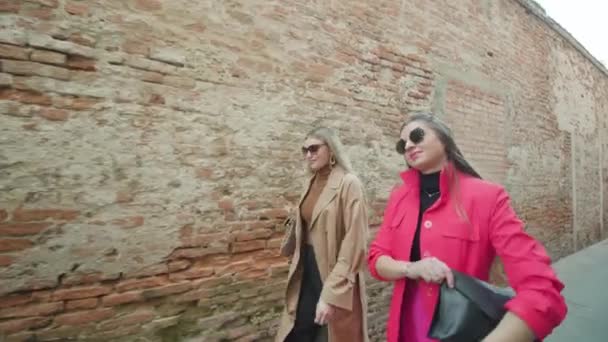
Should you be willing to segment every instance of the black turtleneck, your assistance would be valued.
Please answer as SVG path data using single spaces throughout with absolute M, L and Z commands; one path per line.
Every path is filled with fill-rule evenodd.
M 440 196 L 439 189 L 439 180 L 440 172 L 436 172 L 429 174 L 423 174 L 419 173 L 420 181 L 420 205 L 418 219 L 415 233 L 412 245 L 410 257 L 411 262 L 421 260 L 420 251 L 420 230 L 422 215 Z

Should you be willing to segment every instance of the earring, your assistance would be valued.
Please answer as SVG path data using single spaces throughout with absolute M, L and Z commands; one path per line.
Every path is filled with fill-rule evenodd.
M 337 163 L 336 162 L 335 156 L 332 155 L 330 158 L 330 165 L 333 166 Z

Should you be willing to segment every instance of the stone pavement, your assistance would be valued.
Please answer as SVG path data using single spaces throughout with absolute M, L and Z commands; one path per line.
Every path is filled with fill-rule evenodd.
M 560 260 L 554 264 L 560 278 L 565 284 L 564 295 L 567 301 L 569 310 L 565 321 L 544 341 L 549 342 L 608 342 L 608 264 L 608 239 Z

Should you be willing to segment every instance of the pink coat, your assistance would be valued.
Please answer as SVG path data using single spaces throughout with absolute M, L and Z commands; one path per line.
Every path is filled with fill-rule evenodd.
M 523 230 L 523 225 L 510 205 L 510 198 L 501 186 L 460 173 L 451 164 L 441 172 L 440 181 L 441 197 L 421 217 L 420 249 L 422 258 L 433 256 L 444 262 L 451 268 L 487 281 L 491 266 L 496 254 L 501 258 L 510 286 L 516 291 L 516 296 L 506 304 L 505 308 L 525 321 L 539 339 L 545 338 L 565 317 L 567 309 L 564 299 L 560 293 L 564 286 L 557 278 L 551 266 L 551 261 L 542 245 Z M 370 247 L 368 262 L 371 275 L 380 280 L 385 280 L 377 273 L 376 262 L 380 256 L 386 255 L 398 260 L 408 261 L 419 212 L 419 171 L 409 170 L 402 173 L 403 184 L 392 192 L 386 207 L 383 223 Z M 395 282 L 387 327 L 387 342 L 398 342 L 402 303 L 407 280 L 402 279 Z M 419 293 L 423 296 L 421 300 L 426 312 L 433 312 L 438 299 L 439 285 L 419 281 Z M 468 219 L 463 218 L 463 211 Z M 450 183 L 450 179 L 458 180 Z

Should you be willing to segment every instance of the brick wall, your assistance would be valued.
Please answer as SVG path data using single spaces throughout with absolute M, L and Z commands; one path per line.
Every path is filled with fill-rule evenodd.
M 556 259 L 606 237 L 608 204 L 608 138 L 608 72 L 528 1 L 421 1 L 246 1 L 126 0 L 120 1 L 0 0 L 0 338 L 7 341 L 42 340 L 132 341 L 137 336 L 152 341 L 239 341 L 270 340 L 281 308 L 288 262 L 276 254 L 283 233 L 280 223 L 298 196 L 305 176 L 298 151 L 305 132 L 318 123 L 337 127 L 369 196 L 372 233 L 376 230 L 388 193 L 404 164 L 392 150 L 405 112 L 415 109 L 431 109 L 451 123 L 462 149 L 482 175 L 506 185 L 529 231 L 543 241 Z M 382 340 L 390 285 L 370 282 L 370 331 L 376 341 Z

